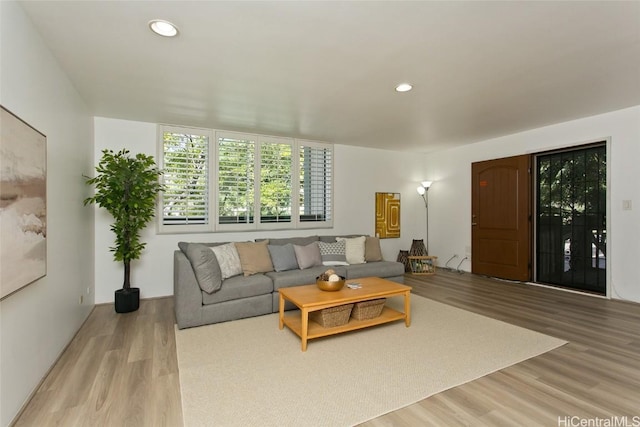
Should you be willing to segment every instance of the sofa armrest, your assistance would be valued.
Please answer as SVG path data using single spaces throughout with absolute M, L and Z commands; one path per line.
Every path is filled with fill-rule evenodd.
M 179 329 L 197 325 L 201 316 L 202 306 L 202 292 L 199 286 L 190 262 L 182 251 L 176 250 L 174 253 L 174 306 L 177 324 Z

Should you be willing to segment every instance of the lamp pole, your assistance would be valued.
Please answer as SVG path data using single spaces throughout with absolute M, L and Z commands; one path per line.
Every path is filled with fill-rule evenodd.
M 428 209 L 428 191 L 432 183 L 431 181 L 423 181 L 417 189 L 418 194 L 422 197 L 425 204 L 426 216 L 426 236 L 425 247 L 427 256 L 429 253 L 429 232 Z

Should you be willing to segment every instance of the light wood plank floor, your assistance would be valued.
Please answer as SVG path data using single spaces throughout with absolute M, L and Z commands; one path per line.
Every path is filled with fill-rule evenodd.
M 603 299 L 545 288 L 512 283 L 472 275 L 443 271 L 434 276 L 406 276 L 406 283 L 413 287 L 414 293 L 457 307 L 567 340 L 567 345 L 362 424 L 363 427 L 396 426 L 448 426 L 459 425 L 482 426 L 570 426 L 582 419 L 608 419 L 626 416 L 629 423 L 640 422 L 640 305 Z M 182 419 L 174 334 L 173 298 L 142 301 L 139 312 L 122 315 L 115 314 L 111 305 L 97 306 L 16 422 L 15 426 L 182 426 Z

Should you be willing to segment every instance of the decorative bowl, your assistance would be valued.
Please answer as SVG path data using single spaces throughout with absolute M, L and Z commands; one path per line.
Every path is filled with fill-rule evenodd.
M 345 284 L 345 278 L 341 276 L 341 280 L 335 281 L 327 281 L 316 279 L 316 283 L 317 287 L 323 291 L 337 291 L 343 288 Z

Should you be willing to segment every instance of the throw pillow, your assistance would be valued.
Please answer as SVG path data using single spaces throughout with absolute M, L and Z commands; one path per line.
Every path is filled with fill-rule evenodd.
M 338 265 L 348 265 L 345 252 L 346 248 L 345 241 L 341 240 L 333 243 L 317 242 L 319 247 L 323 265 L 331 266 Z
M 367 236 L 365 240 L 365 261 L 370 262 L 381 261 L 383 260 L 380 246 L 380 242 L 379 237 Z
M 313 242 L 305 246 L 294 245 L 294 250 L 298 264 L 300 269 L 304 269 L 316 266 L 322 265 L 322 260 L 319 249 L 318 242 Z
M 337 237 L 336 240 L 339 241 L 343 240 L 345 243 L 345 254 L 347 263 L 352 264 L 360 264 L 365 263 L 365 244 L 366 236 L 359 236 L 361 237 L 349 238 Z
M 289 243 L 284 245 L 268 245 L 269 254 L 270 254 L 274 270 L 277 272 L 298 269 L 298 263 L 293 244 Z
M 268 247 L 268 241 L 263 241 L 261 242 L 236 242 L 235 244 L 240 260 L 244 276 L 248 276 L 259 273 L 269 272 L 274 270 Z
M 222 278 L 223 280 L 243 273 L 238 252 L 234 243 L 228 243 L 223 245 L 212 247 L 211 248 L 215 255 L 221 270 Z
M 198 243 L 179 242 L 178 245 L 190 262 L 194 271 L 198 284 L 203 291 L 210 294 L 219 290 L 223 281 L 221 270 L 215 255 L 209 246 Z

